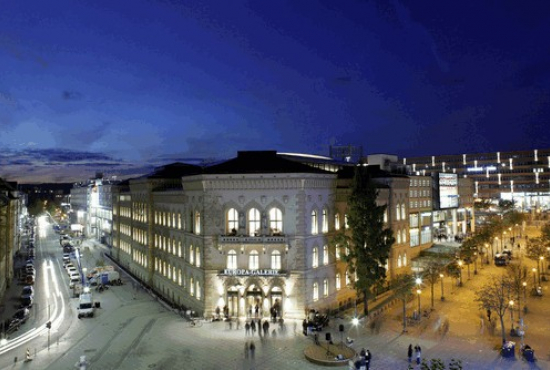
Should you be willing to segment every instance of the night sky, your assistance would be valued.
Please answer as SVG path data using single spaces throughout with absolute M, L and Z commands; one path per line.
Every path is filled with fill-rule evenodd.
M 299 0 L 256 1 L 222 0 L 202 1 L 153 0 L 111 1 L 97 0 L 3 1 L 0 5 L 0 177 L 16 182 L 50 182 L 83 181 L 99 172 L 119 178 L 148 171 L 153 166 L 200 158 L 217 159 L 234 157 L 239 150 L 272 150 L 327 155 L 329 145 L 362 145 L 365 154 L 384 153 L 407 156 L 522 150 L 550 147 L 550 1 L 323 1 Z

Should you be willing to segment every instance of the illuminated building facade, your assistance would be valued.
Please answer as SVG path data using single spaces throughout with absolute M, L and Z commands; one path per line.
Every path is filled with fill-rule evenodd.
M 478 198 L 496 200 L 502 199 L 515 201 L 516 207 L 526 211 L 539 209 L 548 209 L 550 204 L 550 149 L 486 153 L 413 157 L 403 158 L 403 163 L 410 168 L 411 174 L 426 175 L 437 172 L 457 174 L 460 178 L 471 178 L 474 186 L 474 196 Z

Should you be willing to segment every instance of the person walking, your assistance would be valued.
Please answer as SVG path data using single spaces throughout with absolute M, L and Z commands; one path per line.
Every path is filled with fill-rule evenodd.
M 244 355 L 245 359 L 248 359 L 249 355 L 249 345 L 248 341 L 246 341 L 244 347 Z
M 249 348 L 250 350 L 250 356 L 253 361 L 255 357 L 255 345 L 253 341 L 250 344 Z
M 245 324 L 245 334 L 247 337 L 250 333 L 250 324 L 251 323 L 247 322 Z
M 413 349 L 412 344 L 409 344 L 407 355 L 408 359 L 408 360 L 409 365 L 412 361 Z
M 370 364 L 372 357 L 371 353 L 369 349 L 367 349 L 365 358 L 366 364 L 366 370 L 369 370 L 370 368 Z
M 269 329 L 269 325 L 270 327 L 268 320 L 266 319 L 263 324 L 264 337 L 265 336 L 267 337 Z
M 250 323 L 252 337 L 253 336 L 255 335 L 256 328 L 256 325 L 254 320 L 251 320 L 251 325 Z
M 421 359 L 421 347 L 417 344 L 415 347 L 416 357 L 416 361 L 417 365 L 420 365 Z

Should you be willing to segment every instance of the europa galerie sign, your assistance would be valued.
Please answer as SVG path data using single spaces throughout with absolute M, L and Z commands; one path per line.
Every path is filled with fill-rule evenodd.
M 259 269 L 255 270 L 241 269 L 224 269 L 222 273 L 222 275 L 236 276 L 276 276 L 280 275 L 280 270 L 268 269 Z

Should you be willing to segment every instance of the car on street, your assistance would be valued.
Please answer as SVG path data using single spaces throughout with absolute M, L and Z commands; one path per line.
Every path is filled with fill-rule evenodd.
M 68 268 L 67 267 L 67 272 L 69 276 L 73 274 L 78 274 L 78 270 L 73 266 Z
M 34 302 L 34 300 L 33 296 L 26 296 L 22 298 L 21 299 L 21 303 L 20 308 L 31 308 Z
M 20 323 L 22 324 L 26 322 L 28 319 L 30 315 L 30 310 L 27 308 L 22 308 L 20 309 L 14 313 L 11 320 L 16 320 Z
M 34 296 L 34 288 L 31 286 L 26 286 L 22 289 L 21 298 L 23 298 L 29 296 Z
M 66 263 L 70 262 L 71 257 L 70 254 L 71 253 L 63 253 L 63 254 L 62 258 L 63 262 L 68 262 Z

